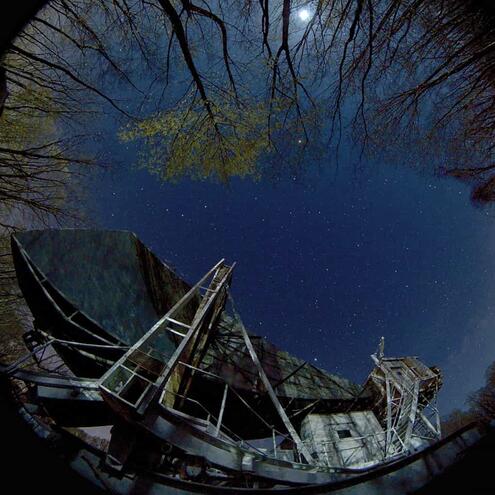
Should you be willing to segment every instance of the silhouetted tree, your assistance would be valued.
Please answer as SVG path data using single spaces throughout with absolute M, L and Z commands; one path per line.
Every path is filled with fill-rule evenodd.
M 486 378 L 486 385 L 478 390 L 469 397 L 469 403 L 473 411 L 483 420 L 489 421 L 495 418 L 495 361 L 487 369 L 485 374 Z
M 451 412 L 442 422 L 442 429 L 444 436 L 470 423 L 477 421 L 477 422 L 488 423 L 495 419 L 495 361 L 487 369 L 485 373 L 485 385 L 470 395 L 467 401 L 468 409 L 464 411 L 457 409 Z
M 495 184 L 491 159 L 493 143 L 493 85 L 494 9 L 486 2 L 451 0 L 258 0 L 232 0 L 204 3 L 187 0 L 143 0 L 130 4 L 124 0 L 54 0 L 11 49 L 27 66 L 8 71 L 9 85 L 21 85 L 27 80 L 42 88 L 48 85 L 60 107 L 60 115 L 96 109 L 95 102 L 102 101 L 127 120 L 126 139 L 142 138 L 156 148 L 149 165 L 156 171 L 161 162 L 163 178 L 175 177 L 181 172 L 191 173 L 196 162 L 199 177 L 256 174 L 256 161 L 266 153 L 284 152 L 278 136 L 289 134 L 291 143 L 303 148 L 319 137 L 318 122 L 337 149 L 344 130 L 351 124 L 367 151 L 394 148 L 393 143 L 403 141 L 424 150 L 447 143 L 444 163 L 431 162 L 430 167 L 475 182 L 474 200 L 491 201 Z M 137 103 L 123 103 L 100 83 L 110 77 L 118 80 Z M 148 88 L 143 88 L 139 68 L 146 70 Z M 302 8 L 308 9 L 309 19 L 303 22 L 298 16 Z M 193 146 L 179 151 L 190 134 Z M 204 157 L 196 152 L 203 147 Z M 180 166 L 178 159 L 188 163 Z

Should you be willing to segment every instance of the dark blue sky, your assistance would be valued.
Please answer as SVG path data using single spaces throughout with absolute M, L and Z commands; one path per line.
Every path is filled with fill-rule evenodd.
M 370 356 L 382 335 L 386 337 L 386 355 L 416 355 L 428 364 L 442 367 L 446 383 L 440 397 L 441 414 L 462 405 L 468 393 L 482 385 L 483 374 L 495 354 L 495 340 L 492 335 L 495 245 L 494 221 L 490 211 L 476 209 L 470 204 L 468 187 L 459 182 L 422 175 L 410 169 L 368 163 L 356 177 L 344 163 L 337 177 L 309 165 L 304 179 L 288 177 L 276 183 L 235 179 L 227 186 L 210 182 L 183 181 L 166 185 L 144 170 L 137 169 L 134 149 L 110 140 L 107 148 L 124 163 L 110 172 L 104 172 L 93 182 L 93 204 L 100 227 L 132 230 L 160 257 L 173 265 L 188 281 L 193 282 L 221 257 L 237 262 L 232 290 L 239 310 L 247 326 L 292 353 L 323 368 L 362 383 L 371 368 Z

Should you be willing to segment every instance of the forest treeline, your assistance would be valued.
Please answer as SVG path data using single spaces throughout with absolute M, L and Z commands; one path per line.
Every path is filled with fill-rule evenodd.
M 88 165 L 94 157 L 80 156 L 80 141 L 92 138 L 90 121 L 103 111 L 121 119 L 121 140 L 142 142 L 142 163 L 166 180 L 186 176 L 226 180 L 233 176 L 258 176 L 268 162 L 275 173 L 298 168 L 315 149 L 338 156 L 339 146 L 352 133 L 365 154 L 379 154 L 396 160 L 425 161 L 420 166 L 434 173 L 443 173 L 474 182 L 473 199 L 479 203 L 493 200 L 495 181 L 492 159 L 494 107 L 493 68 L 495 16 L 491 2 L 476 0 L 232 0 L 213 2 L 154 0 L 53 0 L 12 44 L 3 61 L 10 94 L 5 106 L 2 129 L 14 129 L 14 133 L 2 135 L 1 163 L 29 163 L 48 158 L 51 178 L 61 179 L 78 167 L 63 167 L 68 164 Z M 56 119 L 57 136 L 29 134 L 44 153 L 37 153 L 16 128 L 35 119 Z M 39 183 L 38 198 L 27 200 L 22 190 L 16 196 L 37 213 L 47 202 L 46 189 L 38 177 L 32 177 L 30 188 Z M 298 15 L 303 8 L 310 14 L 304 23 Z M 328 159 L 327 167 L 336 167 L 336 160 Z
M 473 422 L 489 423 L 495 420 L 495 361 L 487 369 L 485 373 L 485 385 L 470 395 L 466 402 L 467 410 L 456 409 L 442 420 L 442 434 L 445 436 Z

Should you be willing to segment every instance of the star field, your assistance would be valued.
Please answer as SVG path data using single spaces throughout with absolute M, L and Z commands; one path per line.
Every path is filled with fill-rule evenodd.
M 188 282 L 194 282 L 220 258 L 238 262 L 234 275 L 233 292 L 239 310 L 249 328 L 290 352 L 323 368 L 362 383 L 371 368 L 370 354 L 374 351 L 381 336 L 385 336 L 386 355 L 416 355 L 427 364 L 440 366 L 445 372 L 445 385 L 440 397 L 441 413 L 463 404 L 467 394 L 482 383 L 484 370 L 491 362 L 495 345 L 490 326 L 495 310 L 490 300 L 495 284 L 492 277 L 495 249 L 491 212 L 476 209 L 469 203 L 469 189 L 458 182 L 425 177 L 405 168 L 390 168 L 369 164 L 366 173 L 357 180 L 345 171 L 334 180 L 333 174 L 309 172 L 301 181 L 290 177 L 277 183 L 234 180 L 228 185 L 185 180 L 172 184 L 163 184 L 145 171 L 134 168 L 131 156 L 127 166 L 110 174 L 103 172 L 94 185 L 93 201 L 101 227 L 132 230 L 161 258 L 172 265 Z

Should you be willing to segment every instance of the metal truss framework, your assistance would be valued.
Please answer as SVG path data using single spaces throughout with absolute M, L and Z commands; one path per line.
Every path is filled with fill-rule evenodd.
M 264 457 L 278 458 L 276 436 L 281 435 L 292 442 L 294 459 L 302 459 L 306 466 L 319 466 L 334 469 L 353 467 L 356 452 L 371 442 L 381 446 L 382 458 L 369 459 L 370 464 L 380 463 L 407 454 L 425 442 L 440 439 L 440 422 L 435 400 L 441 381 L 440 372 L 434 368 L 428 368 L 414 357 L 384 358 L 382 341 L 378 353 L 372 355 L 375 366 L 364 387 L 372 387 L 376 399 L 374 412 L 383 427 L 383 431 L 357 438 L 356 446 L 347 450 L 340 466 L 332 466 L 330 459 L 313 457 L 297 432 L 274 390 L 279 383 L 273 386 L 267 376 L 249 336 L 235 309 L 228 290 L 234 266 L 227 266 L 222 259 L 195 285 L 137 342 L 98 380 L 90 381 L 61 379 L 63 383 L 49 381 L 48 386 L 84 390 L 89 399 L 103 400 L 119 414 L 135 423 L 151 424 L 149 420 L 166 410 L 180 412 L 184 401 L 188 399 L 188 389 L 195 373 L 205 373 L 220 379 L 220 377 L 199 368 L 202 359 L 215 334 L 216 326 L 228 298 L 239 323 L 236 337 L 243 343 L 262 383 L 285 427 L 286 433 L 276 431 L 273 425 L 265 424 L 271 429 L 273 438 L 273 452 L 258 452 Z M 204 423 L 204 431 L 222 441 L 243 447 L 224 427 L 222 423 L 229 390 L 235 393 L 226 381 L 217 418 L 204 408 L 208 415 Z M 34 358 L 50 344 L 55 342 L 71 346 L 79 344 L 48 337 L 46 341 L 33 343 L 30 355 Z M 114 468 L 123 469 L 126 455 L 113 457 L 113 446 L 120 439 L 116 435 L 116 442 L 110 444 L 107 460 Z M 165 339 L 174 339 L 177 345 L 171 355 L 164 355 L 159 346 Z M 254 470 L 253 455 L 245 452 L 242 459 L 242 471 Z M 27 358 L 25 357 L 0 372 L 8 375 L 15 375 Z M 27 381 L 37 382 L 38 378 L 26 376 Z M 277 479 L 283 479 L 283 474 L 272 474 Z M 162 432 L 156 429 L 156 436 L 162 439 Z M 245 442 L 251 453 L 257 451 Z M 100 391 L 101 397 L 93 394 Z
M 162 318 L 133 346 L 107 371 L 100 381 L 100 387 L 104 398 L 122 411 L 122 407 L 132 411 L 145 420 L 147 413 L 157 402 L 163 406 L 180 410 L 181 402 L 187 399 L 187 386 L 195 372 L 203 372 L 198 367 L 211 339 L 211 335 L 219 316 L 225 305 L 233 266 L 229 267 L 221 260 Z M 275 408 L 300 454 L 309 465 L 313 460 L 281 404 L 263 368 L 248 334 L 239 317 L 241 337 L 262 382 Z M 165 336 L 167 331 L 181 338 L 180 343 L 167 363 L 159 362 L 153 354 L 153 350 L 156 339 Z M 191 322 L 179 321 L 175 315 L 199 294 L 200 301 Z M 225 387 L 215 434 L 219 435 L 227 391 Z M 209 286 L 205 287 L 207 280 L 211 280 Z
M 441 385 L 441 377 L 438 370 L 429 368 L 414 357 L 386 358 L 383 354 L 383 338 L 381 339 L 379 351 L 371 356 L 376 366 L 369 377 L 366 386 L 372 386 L 379 390 L 381 399 L 375 406 L 375 412 L 385 429 L 384 456 L 385 460 L 410 452 L 425 442 L 438 440 L 441 435 L 440 420 L 436 402 L 437 393 Z

